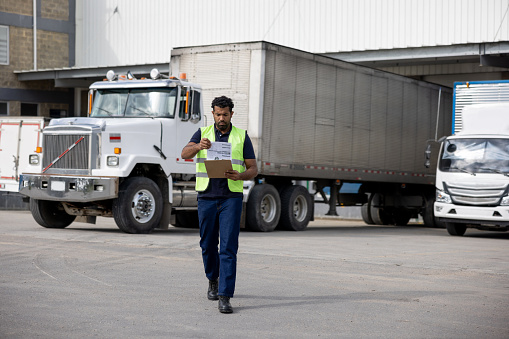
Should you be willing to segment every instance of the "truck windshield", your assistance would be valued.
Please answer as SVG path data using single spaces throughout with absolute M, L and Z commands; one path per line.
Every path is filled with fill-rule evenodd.
M 439 164 L 439 170 L 447 172 L 487 173 L 496 173 L 505 174 L 509 173 L 509 139 L 451 139 L 445 141 Z
M 90 117 L 141 117 L 145 116 L 150 117 L 174 117 L 176 104 L 177 92 L 177 88 L 146 88 L 142 89 L 103 89 L 97 90 L 94 101 Z

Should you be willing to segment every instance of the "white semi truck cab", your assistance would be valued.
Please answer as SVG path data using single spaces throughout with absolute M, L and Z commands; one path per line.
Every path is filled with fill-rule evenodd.
M 30 197 L 30 209 L 34 218 L 40 225 L 50 228 L 63 228 L 72 223 L 78 215 L 90 222 L 94 222 L 96 216 L 112 216 L 120 229 L 129 233 L 147 233 L 156 227 L 166 228 L 178 210 L 196 209 L 196 195 L 193 182 L 189 181 L 195 174 L 195 161 L 180 159 L 181 150 L 188 142 L 191 136 L 204 123 L 201 87 L 186 81 L 183 75 L 180 79 L 163 76 L 155 69 L 151 71 L 151 79 L 136 79 L 130 72 L 125 76 L 118 76 L 112 71 L 108 71 L 107 80 L 91 84 L 89 95 L 89 117 L 54 119 L 43 130 L 43 143 L 34 154 L 30 155 L 30 164 L 20 177 L 20 193 Z
M 442 143 L 438 163 L 436 178 L 436 200 L 434 206 L 434 212 L 439 221 L 444 222 L 449 234 L 462 236 L 468 227 L 480 229 L 506 231 L 509 226 L 509 103 L 495 103 L 491 104 L 471 105 L 462 109 L 462 129 L 454 135 L 446 138 Z

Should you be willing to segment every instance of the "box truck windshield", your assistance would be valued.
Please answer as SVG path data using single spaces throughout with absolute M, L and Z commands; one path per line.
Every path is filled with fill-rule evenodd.
M 439 165 L 440 170 L 446 172 L 464 172 L 473 174 L 478 173 L 486 173 L 491 172 L 509 175 L 509 139 L 484 139 L 470 138 L 465 139 L 451 139 L 447 140 L 444 146 Z

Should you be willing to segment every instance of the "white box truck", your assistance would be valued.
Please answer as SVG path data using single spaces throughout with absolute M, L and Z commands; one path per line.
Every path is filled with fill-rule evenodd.
M 443 140 L 437 167 L 435 214 L 439 221 L 444 223 L 449 234 L 460 236 L 464 234 L 469 227 L 486 230 L 508 231 L 509 224 L 509 81 L 480 81 L 476 82 L 455 82 L 454 95 L 455 111 L 453 135 Z
M 42 145 L 42 130 L 46 123 L 45 117 L 23 116 L 0 116 L 0 208 L 17 210 L 26 209 L 28 205 L 22 195 L 18 194 L 19 188 L 19 177 L 22 171 L 28 164 L 30 154 L 34 153 L 38 147 Z
M 313 196 L 297 182 L 314 182 L 318 193 L 323 193 L 323 187 L 332 187 L 329 203 L 332 210 L 338 205 L 363 205 L 363 217 L 368 223 L 405 224 L 420 213 L 433 225 L 434 170 L 425 169 L 420 158 L 427 141 L 434 136 L 438 108 L 441 114 L 440 135 L 450 130 L 452 91 L 443 88 L 438 107 L 440 86 L 265 42 L 256 42 L 173 49 L 170 66 L 174 75 L 185 71 L 189 76 L 189 83 L 178 79 L 130 80 L 115 80 L 93 83 L 90 94 L 94 97 L 90 118 L 55 119 L 43 132 L 43 150 L 39 159 L 23 176 L 21 192 L 31 198 L 31 209 L 36 220 L 45 227 L 66 227 L 77 216 L 113 216 L 121 230 L 132 233 L 144 233 L 172 222 L 178 226 L 196 225 L 196 195 L 194 191 L 194 162 L 180 159 L 180 151 L 199 127 L 213 121 L 210 113 L 202 114 L 201 99 L 208 108 L 214 97 L 224 95 L 231 97 L 235 104 L 233 124 L 248 131 L 254 146 L 260 175 L 245 188 L 245 226 L 251 230 L 271 231 L 278 227 L 293 230 L 304 230 L 313 216 Z M 360 183 L 357 193 L 339 194 L 341 183 Z M 139 97 L 155 98 L 148 107 Z M 172 103 L 170 108 L 159 106 L 159 102 Z

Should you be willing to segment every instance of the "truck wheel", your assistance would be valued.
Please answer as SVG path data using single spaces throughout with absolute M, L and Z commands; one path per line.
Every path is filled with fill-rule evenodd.
M 274 186 L 269 184 L 262 184 L 260 185 L 255 185 L 250 193 L 246 207 L 246 214 L 247 228 L 254 231 L 269 232 L 274 230 L 278 224 L 281 212 L 281 201 L 278 192 Z
M 40 225 L 47 228 L 64 228 L 68 226 L 75 220 L 76 216 L 67 214 L 64 209 L 60 202 L 31 199 L 29 204 L 32 215 L 36 222 Z
M 374 224 L 370 211 L 371 207 L 371 203 L 373 195 L 371 194 L 368 199 L 368 202 L 362 205 L 361 208 L 361 215 L 364 222 L 369 225 L 373 225 Z
M 457 223 L 446 222 L 445 225 L 446 228 L 449 234 L 453 236 L 463 236 L 465 233 L 467 228 L 465 224 Z
M 283 229 L 298 231 L 304 230 L 307 226 L 312 216 L 312 199 L 305 187 L 298 185 L 293 185 L 285 188 L 281 193 L 281 216 L 279 226 Z
M 163 205 L 161 192 L 155 182 L 145 177 L 133 177 L 127 179 L 120 185 L 118 198 L 113 200 L 113 215 L 116 223 L 120 230 L 127 233 L 137 233 L 141 234 L 150 233 L 154 228 L 158 226 L 162 215 L 162 209 Z
M 424 225 L 428 227 L 437 228 L 445 228 L 445 227 L 444 223 L 440 222 L 434 215 L 434 199 L 429 197 L 424 197 L 424 204 L 425 204 L 421 214 L 422 216 Z
M 374 193 L 372 199 L 371 198 L 370 210 L 370 214 L 374 224 L 379 225 L 388 225 L 393 223 L 393 221 L 391 215 L 386 212 L 383 207 L 377 207 L 375 206 L 379 206 L 382 195 L 378 193 Z
M 175 216 L 176 220 L 175 227 L 186 228 L 199 228 L 199 223 L 198 212 L 196 211 L 178 211 Z

